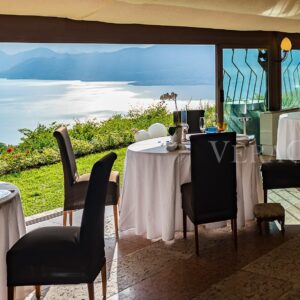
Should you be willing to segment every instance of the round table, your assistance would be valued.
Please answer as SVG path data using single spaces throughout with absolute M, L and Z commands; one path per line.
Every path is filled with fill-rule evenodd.
M 182 215 L 180 186 L 184 183 L 190 182 L 191 178 L 190 172 L 191 164 L 189 150 L 180 150 L 169 152 L 166 149 L 166 142 L 171 138 L 165 137 L 135 143 L 129 146 L 126 155 L 124 170 L 124 174 L 120 212 L 120 230 L 125 230 L 134 229 L 137 235 L 145 235 L 149 239 L 155 239 L 160 238 L 165 241 L 172 240 L 176 231 L 182 231 Z M 263 191 L 258 162 L 258 158 L 255 141 L 254 144 L 237 148 L 237 187 L 238 209 L 237 223 L 239 228 L 245 225 L 245 221 L 254 218 L 253 213 L 253 206 L 263 199 Z M 190 229 L 194 228 L 189 223 Z
M 290 113 L 282 114 L 279 118 L 278 128 L 277 135 L 277 142 L 276 157 L 277 159 L 300 160 L 300 112 L 294 112 Z
M 6 190 L 10 192 L 6 197 L 0 197 L 0 299 L 7 300 L 7 292 L 6 263 L 6 254 L 8 250 L 12 247 L 17 240 L 25 234 L 25 222 L 20 197 L 20 193 L 17 187 L 11 184 L 3 182 L 0 182 L 0 191 Z M 17 296 L 21 297 L 22 293 L 22 289 L 17 288 Z

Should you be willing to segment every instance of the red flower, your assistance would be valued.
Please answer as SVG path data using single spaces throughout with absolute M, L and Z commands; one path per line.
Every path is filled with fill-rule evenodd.
M 12 156 L 14 157 L 12 158 L 19 158 L 20 156 L 20 154 L 16 154 Z
M 30 152 L 30 150 L 27 150 L 26 152 L 27 156 Z
M 13 152 L 14 150 L 14 148 L 12 147 L 8 147 L 10 148 L 7 148 L 6 152 L 9 153 Z

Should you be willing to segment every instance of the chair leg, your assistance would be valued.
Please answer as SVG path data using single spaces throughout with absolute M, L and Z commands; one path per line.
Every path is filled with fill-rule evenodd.
M 118 205 L 113 205 L 114 218 L 115 232 L 117 240 L 119 237 L 118 230 L 119 232 L 118 217 L 119 217 L 118 210 Z
M 237 234 L 237 219 L 233 219 L 232 221 L 233 227 L 234 241 L 236 251 L 238 247 Z
M 183 210 L 183 234 L 185 240 L 187 236 L 187 217 L 185 212 Z
M 70 210 L 69 213 L 69 225 L 72 226 L 73 222 L 73 210 Z
M 36 285 L 35 288 L 35 292 L 37 300 L 38 299 L 40 299 L 41 295 L 41 289 L 40 285 Z
M 264 203 L 267 203 L 268 201 L 268 192 L 265 188 L 264 190 Z
M 68 212 L 67 211 L 63 211 L 63 226 L 66 226 L 67 224 L 67 218 Z
M 8 286 L 7 289 L 7 300 L 14 300 L 15 288 L 14 286 Z
M 105 263 L 102 268 L 101 271 L 102 285 L 102 289 L 103 299 L 106 299 L 107 283 L 106 265 L 106 263 Z
M 94 283 L 89 283 L 88 286 L 88 290 L 89 300 L 93 300 L 95 299 L 94 292 Z
M 199 256 L 199 248 L 198 233 L 198 225 L 195 224 L 194 226 L 195 232 L 195 243 L 196 255 Z

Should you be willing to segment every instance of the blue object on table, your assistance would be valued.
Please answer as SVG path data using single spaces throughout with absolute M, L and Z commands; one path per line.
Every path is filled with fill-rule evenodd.
M 207 133 L 217 133 L 218 131 L 217 127 L 211 126 L 212 127 L 207 127 L 205 131 Z

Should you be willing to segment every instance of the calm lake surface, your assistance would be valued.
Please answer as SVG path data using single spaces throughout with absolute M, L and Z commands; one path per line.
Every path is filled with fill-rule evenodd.
M 104 120 L 117 113 L 125 114 L 132 107 L 145 107 L 153 103 L 158 102 L 160 95 L 172 91 L 178 94 L 178 99 L 181 100 L 179 105 L 183 107 L 189 99 L 194 99 L 191 105 L 195 107 L 199 106 L 199 99 L 215 99 L 214 85 L 172 86 L 137 86 L 131 85 L 126 82 L 92 82 L 70 81 L 25 80 L 12 80 L 0 79 L 0 142 L 8 144 L 16 144 L 20 141 L 21 135 L 17 129 L 25 128 L 34 129 L 38 123 L 45 124 L 49 124 L 55 121 L 71 124 L 76 120 L 84 121 L 95 118 L 98 120 Z M 174 104 L 169 102 L 168 106 L 170 110 L 174 110 Z

